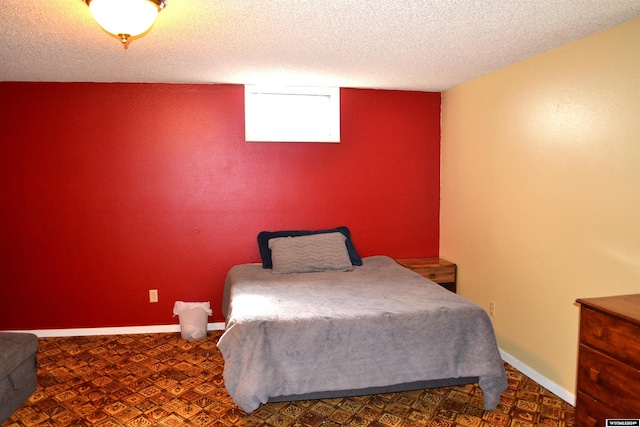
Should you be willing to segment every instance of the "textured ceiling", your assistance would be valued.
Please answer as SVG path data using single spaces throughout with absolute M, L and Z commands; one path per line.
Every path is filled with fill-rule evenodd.
M 640 0 L 170 0 L 149 33 L 132 41 L 128 50 L 124 50 L 118 40 L 104 32 L 91 17 L 89 9 L 82 0 L 3 0 L 0 4 L 0 81 L 53 81 L 286 84 L 291 85 L 324 85 L 349 87 L 441 91 L 561 45 L 640 16 Z

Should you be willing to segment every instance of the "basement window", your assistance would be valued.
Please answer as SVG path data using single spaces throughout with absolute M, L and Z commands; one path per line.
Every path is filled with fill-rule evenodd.
M 245 85 L 245 135 L 246 141 L 280 142 L 326 142 L 335 143 L 340 142 L 340 88 L 312 87 L 274 87 Z

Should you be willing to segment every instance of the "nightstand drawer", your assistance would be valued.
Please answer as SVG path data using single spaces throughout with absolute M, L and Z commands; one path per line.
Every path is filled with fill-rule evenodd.
M 425 269 L 417 268 L 411 269 L 415 272 L 419 274 L 428 279 L 437 283 L 447 283 L 456 281 L 455 274 L 455 267 L 440 267 L 442 268 L 437 268 Z
M 580 344 L 578 366 L 578 380 L 579 390 L 614 410 L 616 414 L 621 415 L 637 416 L 640 412 L 640 375 L 639 371 L 587 346 Z M 620 393 L 621 389 L 624 389 L 624 393 Z
M 614 318 L 599 312 L 586 308 L 581 311 L 580 328 L 580 342 L 586 344 L 633 366 L 640 366 L 640 340 L 637 338 L 638 328 L 630 323 L 618 318 Z

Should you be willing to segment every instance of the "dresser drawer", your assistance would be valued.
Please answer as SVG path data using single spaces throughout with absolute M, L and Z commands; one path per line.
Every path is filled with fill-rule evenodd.
M 413 268 L 413 272 L 414 271 L 419 274 L 428 279 L 437 283 L 444 283 L 453 282 L 456 280 L 455 275 L 455 267 L 442 267 L 440 268 L 428 268 L 430 269 Z
M 622 319 L 612 317 L 602 313 L 583 307 L 581 311 L 580 326 L 580 341 L 631 365 L 640 368 L 640 339 L 638 339 L 638 327 Z
M 606 427 L 606 419 L 619 418 L 637 419 L 639 415 L 629 410 L 623 411 L 619 411 L 609 408 L 587 395 L 579 391 L 576 397 L 575 422 L 575 427 Z
M 624 417 L 628 416 L 637 418 L 640 413 L 640 371 L 618 361 L 580 343 L 578 362 L 578 391 L 585 393 L 613 410 L 615 417 Z
M 618 418 L 618 415 L 614 414 L 613 410 L 603 405 L 594 399 L 579 391 L 576 398 L 575 423 L 576 427 L 606 427 L 606 419 L 611 418 Z

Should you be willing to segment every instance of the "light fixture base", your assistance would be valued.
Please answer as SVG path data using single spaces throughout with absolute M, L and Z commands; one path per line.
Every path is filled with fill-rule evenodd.
M 163 10 L 162 9 L 167 6 L 168 0 L 147 0 L 149 1 L 156 4 L 159 10 Z M 89 6 L 92 0 L 81 0 L 88 6 Z
M 128 49 L 128 41 L 130 37 L 130 35 L 128 34 L 119 34 L 116 36 L 118 36 L 122 43 L 124 49 Z

